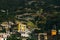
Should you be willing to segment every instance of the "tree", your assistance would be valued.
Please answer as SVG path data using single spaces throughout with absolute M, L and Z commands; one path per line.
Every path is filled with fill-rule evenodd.
M 33 23 L 34 22 L 28 21 L 27 24 L 29 28 L 29 25 L 31 29 L 33 29 L 37 27 L 38 26 Z

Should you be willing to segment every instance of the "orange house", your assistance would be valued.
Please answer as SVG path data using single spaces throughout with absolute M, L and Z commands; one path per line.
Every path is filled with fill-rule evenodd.
M 57 34 L 57 31 L 55 30 L 51 30 L 51 35 L 53 36 Z

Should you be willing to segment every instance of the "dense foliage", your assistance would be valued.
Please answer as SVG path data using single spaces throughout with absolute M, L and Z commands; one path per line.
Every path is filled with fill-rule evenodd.
M 34 23 L 36 25 L 38 26 L 36 27 L 42 28 L 44 30 L 50 30 L 54 28 L 53 26 L 56 25 L 57 29 L 60 29 L 59 27 L 60 25 L 59 26 L 60 22 L 59 19 L 60 21 L 60 14 L 59 10 L 60 12 L 59 7 L 60 9 L 59 3 L 60 5 L 59 0 L 0 0 L 0 9 L 2 9 L 6 11 L 7 9 L 8 11 L 8 15 L 6 14 L 7 12 L 1 12 L 0 10 L 0 21 L 10 20 L 15 20 L 15 17 L 15 16 L 20 14 L 20 15 L 25 16 L 21 14 L 23 14 L 28 13 L 28 14 L 32 13 L 30 16 L 36 15 L 32 18 L 35 19 L 31 21 L 32 20 L 28 20 L 30 21 Z M 27 15 L 26 16 L 27 18 Z M 28 18 L 29 18 L 29 17 L 28 16 Z M 47 27 L 47 28 L 46 29 L 46 27 Z M 13 19 L 13 18 L 14 18 L 14 19 Z

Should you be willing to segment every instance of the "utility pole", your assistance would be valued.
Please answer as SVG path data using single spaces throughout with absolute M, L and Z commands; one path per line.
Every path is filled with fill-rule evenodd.
M 9 25 L 8 14 L 8 10 L 6 10 L 7 21 L 8 25 L 7 24 L 8 30 L 5 32 L 9 32 Z
M 10 31 L 9 20 L 8 16 L 9 18 L 8 14 L 9 16 L 8 8 L 6 11 L 7 23 L 8 30 L 5 32 L 9 33 Z

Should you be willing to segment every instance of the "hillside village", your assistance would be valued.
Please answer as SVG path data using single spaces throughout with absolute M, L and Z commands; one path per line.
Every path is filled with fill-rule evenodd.
M 0 0 L 0 38 L 3 40 L 60 40 L 60 35 L 59 37 L 60 33 L 60 5 L 58 4 L 60 4 L 59 0 Z

